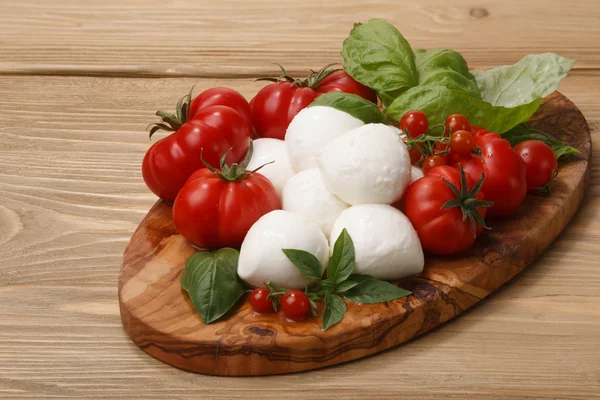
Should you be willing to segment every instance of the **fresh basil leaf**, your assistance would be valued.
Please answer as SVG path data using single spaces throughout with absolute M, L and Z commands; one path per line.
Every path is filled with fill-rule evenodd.
M 323 271 L 323 267 L 318 259 L 312 254 L 308 252 L 303 250 L 289 249 L 281 249 L 284 253 L 301 272 L 308 277 L 314 279 L 320 279 L 322 275 Z
M 239 254 L 237 250 L 229 248 L 223 248 L 214 252 L 204 251 L 196 253 L 188 258 L 180 280 L 182 288 L 188 293 L 196 309 L 206 324 L 210 324 L 221 317 L 237 302 L 244 292 L 244 288 L 237 276 L 237 266 Z
M 531 103 L 512 108 L 496 107 L 484 101 L 471 96 L 466 92 L 447 88 L 442 86 L 418 86 L 408 90 L 399 96 L 390 106 L 387 110 L 388 115 L 398 120 L 409 110 L 420 110 L 428 116 L 430 126 L 444 123 L 444 118 L 451 114 L 458 113 L 466 116 L 472 125 L 482 126 L 491 131 L 499 133 L 505 132 L 517 125 L 528 120 L 531 115 L 538 109 L 542 99 L 535 100 Z
M 336 240 L 332 254 L 328 262 L 327 269 L 327 280 L 332 282 L 338 284 L 346 280 L 354 270 L 355 266 L 355 251 L 352 239 L 346 229 L 344 228 Z
M 401 288 L 386 281 L 379 280 L 371 276 L 354 274 L 356 275 L 351 275 L 349 279 L 358 283 L 358 285 L 345 292 L 344 295 L 349 301 L 357 303 L 368 304 L 378 303 L 393 300 L 411 295 L 413 293 Z
M 403 91 L 418 84 L 418 79 L 413 52 L 408 42 L 394 26 L 382 19 L 373 19 L 363 24 L 356 24 L 344 42 L 341 54 L 344 60 L 343 69 L 357 81 L 375 90 L 383 104 L 387 106 Z
M 415 60 L 418 73 L 418 84 L 421 86 L 443 86 L 452 89 L 463 91 L 476 98 L 481 98 L 481 94 L 474 77 L 469 71 L 467 64 L 463 57 L 457 52 L 451 49 L 440 48 L 428 50 L 419 49 L 415 50 Z
M 342 320 L 347 308 L 344 301 L 340 296 L 333 294 L 329 292 L 325 292 L 325 305 L 322 320 L 322 329 L 325 330 L 336 324 Z
M 335 292 L 337 293 L 341 293 L 345 292 L 358 285 L 358 282 L 350 281 L 351 280 L 346 280 L 335 286 Z
M 358 95 L 340 92 L 330 92 L 319 96 L 308 106 L 326 106 L 334 108 L 347 113 L 367 124 L 372 123 L 388 123 L 388 119 L 383 112 L 381 112 L 377 105 L 368 100 Z
M 483 99 L 495 106 L 501 106 L 510 108 L 530 103 L 536 100 L 547 96 L 558 89 L 560 81 L 567 76 L 575 61 L 573 61 L 552 53 L 543 54 L 529 54 L 515 64 L 503 66 L 484 71 L 471 71 L 475 77 Z
M 557 159 L 564 155 L 571 154 L 580 154 L 580 152 L 575 148 L 556 140 L 552 139 L 546 134 L 535 129 L 531 128 L 524 124 L 520 124 L 501 135 L 510 142 L 513 147 L 522 142 L 528 140 L 539 140 L 549 145 L 553 150 L 557 158 Z

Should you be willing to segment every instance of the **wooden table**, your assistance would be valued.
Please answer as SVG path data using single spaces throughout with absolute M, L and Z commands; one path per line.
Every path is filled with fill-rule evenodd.
M 552 51 L 578 61 L 560 89 L 579 106 L 591 125 L 593 142 L 600 142 L 600 12 L 597 0 L 580 0 L 569 6 L 564 1 L 484 0 L 378 1 L 165 1 L 95 1 L 59 0 L 50 2 L 3 0 L 0 9 L 0 309 L 0 399 L 72 398 L 153 399 L 263 399 L 308 398 L 347 399 L 591 399 L 600 396 L 600 187 L 595 162 L 589 192 L 578 215 L 542 258 L 500 291 L 458 319 L 414 341 L 367 359 L 307 373 L 259 378 L 221 378 L 186 373 L 163 364 L 137 349 L 122 330 L 117 301 L 117 281 L 122 254 L 134 229 L 155 200 L 142 181 L 139 164 L 150 143 L 144 130 L 157 108 L 168 108 L 194 84 L 197 90 L 219 85 L 235 87 L 249 98 L 263 84 L 253 78 L 277 73 L 271 62 L 280 62 L 296 74 L 340 60 L 339 49 L 353 22 L 381 15 L 397 25 L 415 47 L 452 47 L 461 52 L 472 67 L 483 68 L 514 62 L 525 54 Z

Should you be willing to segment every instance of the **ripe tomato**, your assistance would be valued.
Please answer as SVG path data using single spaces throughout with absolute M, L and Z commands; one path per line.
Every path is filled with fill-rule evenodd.
M 408 150 L 410 158 L 411 164 L 414 165 L 418 164 L 421 159 L 422 155 L 416 147 L 412 147 L 408 149 Z M 407 137 L 403 137 L 403 141 L 406 143 L 408 139 Z
M 455 154 L 462 155 L 466 155 L 470 154 L 473 149 L 474 145 L 474 139 L 472 135 L 469 131 L 463 130 L 459 130 L 453 132 L 450 139 L 450 152 Z
M 214 87 L 206 90 L 199 94 L 191 103 L 189 113 L 189 119 L 193 119 L 198 112 L 198 111 L 213 105 L 223 105 L 234 109 L 242 116 L 249 129 L 252 133 L 253 127 L 251 108 L 247 100 L 238 92 L 232 89 L 223 87 Z
M 428 174 L 426 173 L 431 169 L 436 167 L 441 166 L 447 165 L 447 161 L 445 156 L 439 155 L 433 155 L 435 156 L 430 156 L 425 159 L 421 167 L 424 174 Z
M 309 315 L 311 307 L 308 296 L 303 291 L 299 290 L 290 290 L 281 297 L 280 301 L 280 305 L 282 310 L 287 318 L 291 320 L 300 320 L 305 319 Z
M 485 224 L 486 209 L 491 203 L 484 201 L 484 194 L 479 190 L 482 184 L 483 176 L 474 186 L 472 180 L 461 171 L 449 166 L 434 167 L 422 178 L 411 184 L 404 195 L 405 214 L 409 218 L 419 237 L 421 244 L 425 250 L 435 254 L 446 255 L 458 253 L 470 248 L 473 244 L 476 236 Z
M 375 92 L 367 87 L 357 82 L 342 70 L 334 71 L 329 70 L 330 65 L 313 74 L 303 81 L 292 79 L 282 67 L 283 76 L 279 79 L 266 79 L 274 82 L 261 89 L 250 102 L 254 126 L 257 136 L 271 138 L 284 139 L 287 128 L 292 119 L 303 109 L 307 107 L 317 97 L 321 94 L 329 92 L 343 92 L 355 94 L 374 102 L 378 101 Z
M 280 200 L 271 182 L 260 173 L 244 171 L 253 153 L 251 144 L 243 163 L 229 167 L 226 163 L 222 161 L 220 171 L 206 163 L 207 168 L 198 169 L 189 179 L 180 191 L 175 200 L 173 208 L 173 220 L 178 231 L 190 242 L 200 248 L 211 249 L 226 247 L 239 248 L 249 229 L 260 217 L 269 212 L 281 208 Z
M 464 130 L 469 131 L 471 128 L 470 124 L 467 118 L 460 114 L 451 114 L 446 120 L 446 130 L 451 133 L 453 133 L 459 130 Z
M 526 168 L 522 159 L 511 147 L 507 140 L 488 135 L 480 135 L 475 138 L 475 144 L 481 149 L 481 156 L 471 155 L 463 157 L 459 161 L 465 172 L 474 180 L 479 180 L 484 173 L 485 177 L 482 189 L 486 196 L 486 200 L 494 202 L 488 213 L 490 215 L 508 215 L 515 212 L 525 197 L 527 191 Z
M 266 313 L 275 312 L 272 300 L 267 298 L 270 294 L 270 291 L 266 288 L 260 287 L 253 290 L 250 295 L 250 303 L 254 311 L 254 312 L 263 314 Z
M 204 167 L 200 159 L 200 151 L 204 149 L 204 159 L 213 166 L 218 166 L 221 155 L 231 149 L 226 158 L 227 163 L 239 162 L 247 152 L 251 134 L 251 130 L 247 121 L 242 114 L 235 109 L 224 105 L 210 105 L 203 109 L 199 103 L 192 119 L 187 120 L 191 109 L 190 103 L 191 93 L 183 98 L 178 105 L 177 115 L 164 111 L 160 111 L 156 114 L 162 117 L 162 122 L 154 125 L 150 131 L 150 136 L 159 129 L 176 131 L 153 144 L 146 153 L 142 165 L 142 173 L 144 181 L 150 190 L 162 199 L 168 202 L 173 202 L 188 178 L 197 170 Z M 222 97 L 223 102 L 231 101 L 229 97 Z
M 543 142 L 536 140 L 527 140 L 517 145 L 514 149 L 523 160 L 526 166 L 526 170 L 527 190 L 544 187 L 554 176 L 558 169 L 558 165 L 556 156 L 552 148 Z
M 426 115 L 422 112 L 418 110 L 409 111 L 403 115 L 400 121 L 400 128 L 402 132 L 407 133 L 411 138 L 415 138 L 421 135 L 426 133 L 428 129 L 428 119 Z

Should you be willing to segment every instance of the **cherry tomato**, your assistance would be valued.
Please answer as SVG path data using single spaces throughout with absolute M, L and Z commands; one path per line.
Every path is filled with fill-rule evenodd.
M 479 180 L 484 173 L 485 177 L 482 189 L 486 196 L 486 199 L 495 203 L 488 211 L 488 215 L 508 215 L 516 212 L 519 206 L 525 197 L 527 192 L 526 171 L 525 164 L 521 158 L 511 147 L 507 140 L 487 135 L 475 137 L 475 144 L 481 149 L 481 156 L 471 155 L 461 157 L 460 162 L 465 172 L 474 180 Z
M 431 169 L 435 167 L 447 165 L 447 161 L 445 157 L 440 155 L 433 155 L 435 156 L 430 156 L 425 159 L 421 167 L 424 174 L 428 174 L 426 173 Z
M 422 112 L 418 110 L 409 111 L 403 115 L 400 121 L 400 128 L 405 134 L 407 131 L 411 138 L 415 138 L 422 134 L 426 133 L 428 129 L 428 119 L 426 115 Z
M 204 166 L 200 159 L 201 150 L 206 161 L 213 166 L 218 166 L 221 155 L 231 149 L 226 158 L 227 163 L 239 162 L 244 156 L 248 150 L 251 134 L 248 124 L 242 115 L 233 108 L 221 105 L 214 105 L 199 109 L 191 120 L 182 124 L 175 132 L 153 144 L 146 153 L 142 165 L 142 173 L 144 181 L 150 190 L 162 199 L 168 202 L 173 202 L 179 191 L 193 173 Z
M 469 131 L 471 128 L 470 124 L 467 118 L 460 114 L 451 114 L 446 120 L 446 130 L 453 133 L 459 130 L 465 130 Z
M 243 163 L 236 167 L 230 167 L 225 163 L 221 163 L 221 169 L 217 170 L 212 167 L 199 169 L 192 175 L 180 191 L 175 200 L 173 208 L 173 220 L 176 228 L 188 241 L 200 248 L 211 249 L 226 247 L 239 248 L 249 229 L 260 217 L 269 212 L 281 208 L 280 200 L 271 182 L 265 177 L 259 173 L 250 173 L 244 170 L 251 158 L 251 146 Z
M 189 119 L 193 119 L 198 112 L 198 111 L 213 105 L 224 105 L 232 108 L 240 113 L 247 125 L 249 130 L 252 132 L 253 128 L 252 115 L 251 108 L 247 100 L 238 92 L 232 89 L 223 87 L 214 87 L 206 90 L 200 93 L 191 103 L 189 113 Z
M 459 130 L 452 133 L 450 141 L 450 152 L 460 155 L 467 155 L 471 153 L 473 149 L 474 145 L 474 139 L 472 135 L 469 131 L 463 130 Z
M 377 97 L 373 90 L 359 83 L 342 70 L 331 73 L 327 72 L 328 66 L 317 73 L 302 81 L 296 81 L 287 75 L 286 71 L 282 68 L 284 81 L 272 83 L 261 89 L 250 102 L 254 126 L 257 136 L 271 138 L 284 139 L 287 128 L 292 119 L 303 109 L 307 107 L 315 98 L 324 93 L 341 91 L 358 95 L 376 103 Z
M 476 236 L 481 230 L 481 223 L 486 215 L 486 206 L 490 205 L 482 202 L 485 196 L 480 190 L 473 196 L 467 195 L 474 185 L 473 180 L 465 175 L 466 188 L 462 185 L 460 172 L 455 168 L 448 166 L 441 166 L 430 169 L 424 177 L 411 184 L 404 195 L 405 214 L 409 218 L 419 237 L 421 244 L 425 250 L 435 254 L 446 255 L 458 253 L 470 248 L 473 244 Z M 462 194 L 458 197 L 447 183 L 452 185 Z M 463 212 L 469 217 L 465 221 L 463 217 Z M 442 206 L 452 204 L 455 206 L 447 208 Z
M 558 169 L 558 165 L 556 156 L 552 148 L 545 143 L 537 140 L 527 140 L 517 145 L 514 149 L 523 160 L 526 166 L 526 171 L 527 189 L 531 190 L 545 186 L 554 176 Z
M 307 318 L 310 312 L 311 307 L 308 296 L 303 291 L 297 290 L 290 290 L 281 297 L 280 302 L 281 308 L 287 318 L 293 320 L 301 320 Z
M 263 314 L 266 313 L 274 312 L 273 303 L 271 299 L 267 299 L 270 293 L 268 289 L 263 287 L 260 287 L 253 290 L 250 295 L 250 303 L 254 311 L 254 312 Z
M 418 149 L 416 147 L 412 147 L 408 149 L 408 150 L 410 158 L 411 164 L 416 165 L 420 160 L 422 156 Z M 408 139 L 407 137 L 404 137 L 403 140 L 406 143 Z

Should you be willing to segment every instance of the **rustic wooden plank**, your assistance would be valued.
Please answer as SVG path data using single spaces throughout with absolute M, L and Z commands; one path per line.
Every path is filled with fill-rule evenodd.
M 600 68 L 600 23 L 600 10 L 596 0 L 579 0 L 574 8 L 560 1 L 532 1 L 510 0 L 495 2 L 476 0 L 443 0 L 411 1 L 405 0 L 324 2 L 319 0 L 281 2 L 270 0 L 231 0 L 218 2 L 113 0 L 94 2 L 71 0 L 52 2 L 5 0 L 0 18 L 0 74 L 98 75 L 103 76 L 259 76 L 277 74 L 271 62 L 286 64 L 292 72 L 300 73 L 333 62 L 339 62 L 342 42 L 354 24 L 375 16 L 382 16 L 397 26 L 415 47 L 451 47 L 461 52 L 472 67 L 485 68 L 514 62 L 526 54 L 551 51 L 577 60 L 576 69 Z
M 143 186 L 138 166 L 149 143 L 143 130 L 157 108 L 169 106 L 194 83 L 199 89 L 221 84 L 238 88 L 249 98 L 262 84 L 245 79 L 135 79 L 43 77 L 0 77 L 0 201 L 0 398 L 151 398 L 244 398 L 279 399 L 283 397 L 352 399 L 414 397 L 425 399 L 445 398 L 502 399 L 593 399 L 600 390 L 597 343 L 600 339 L 600 280 L 597 251 L 600 211 L 600 165 L 593 164 L 591 187 L 583 206 L 572 223 L 541 259 L 500 292 L 460 318 L 418 340 L 364 360 L 309 373 L 268 378 L 219 378 L 193 375 L 168 367 L 137 349 L 124 334 L 119 318 L 116 286 L 121 257 L 131 233 L 156 199 Z M 600 142 L 600 74 L 594 71 L 574 71 L 560 89 L 578 105 L 594 129 L 592 141 Z M 600 157 L 598 145 L 592 157 Z

